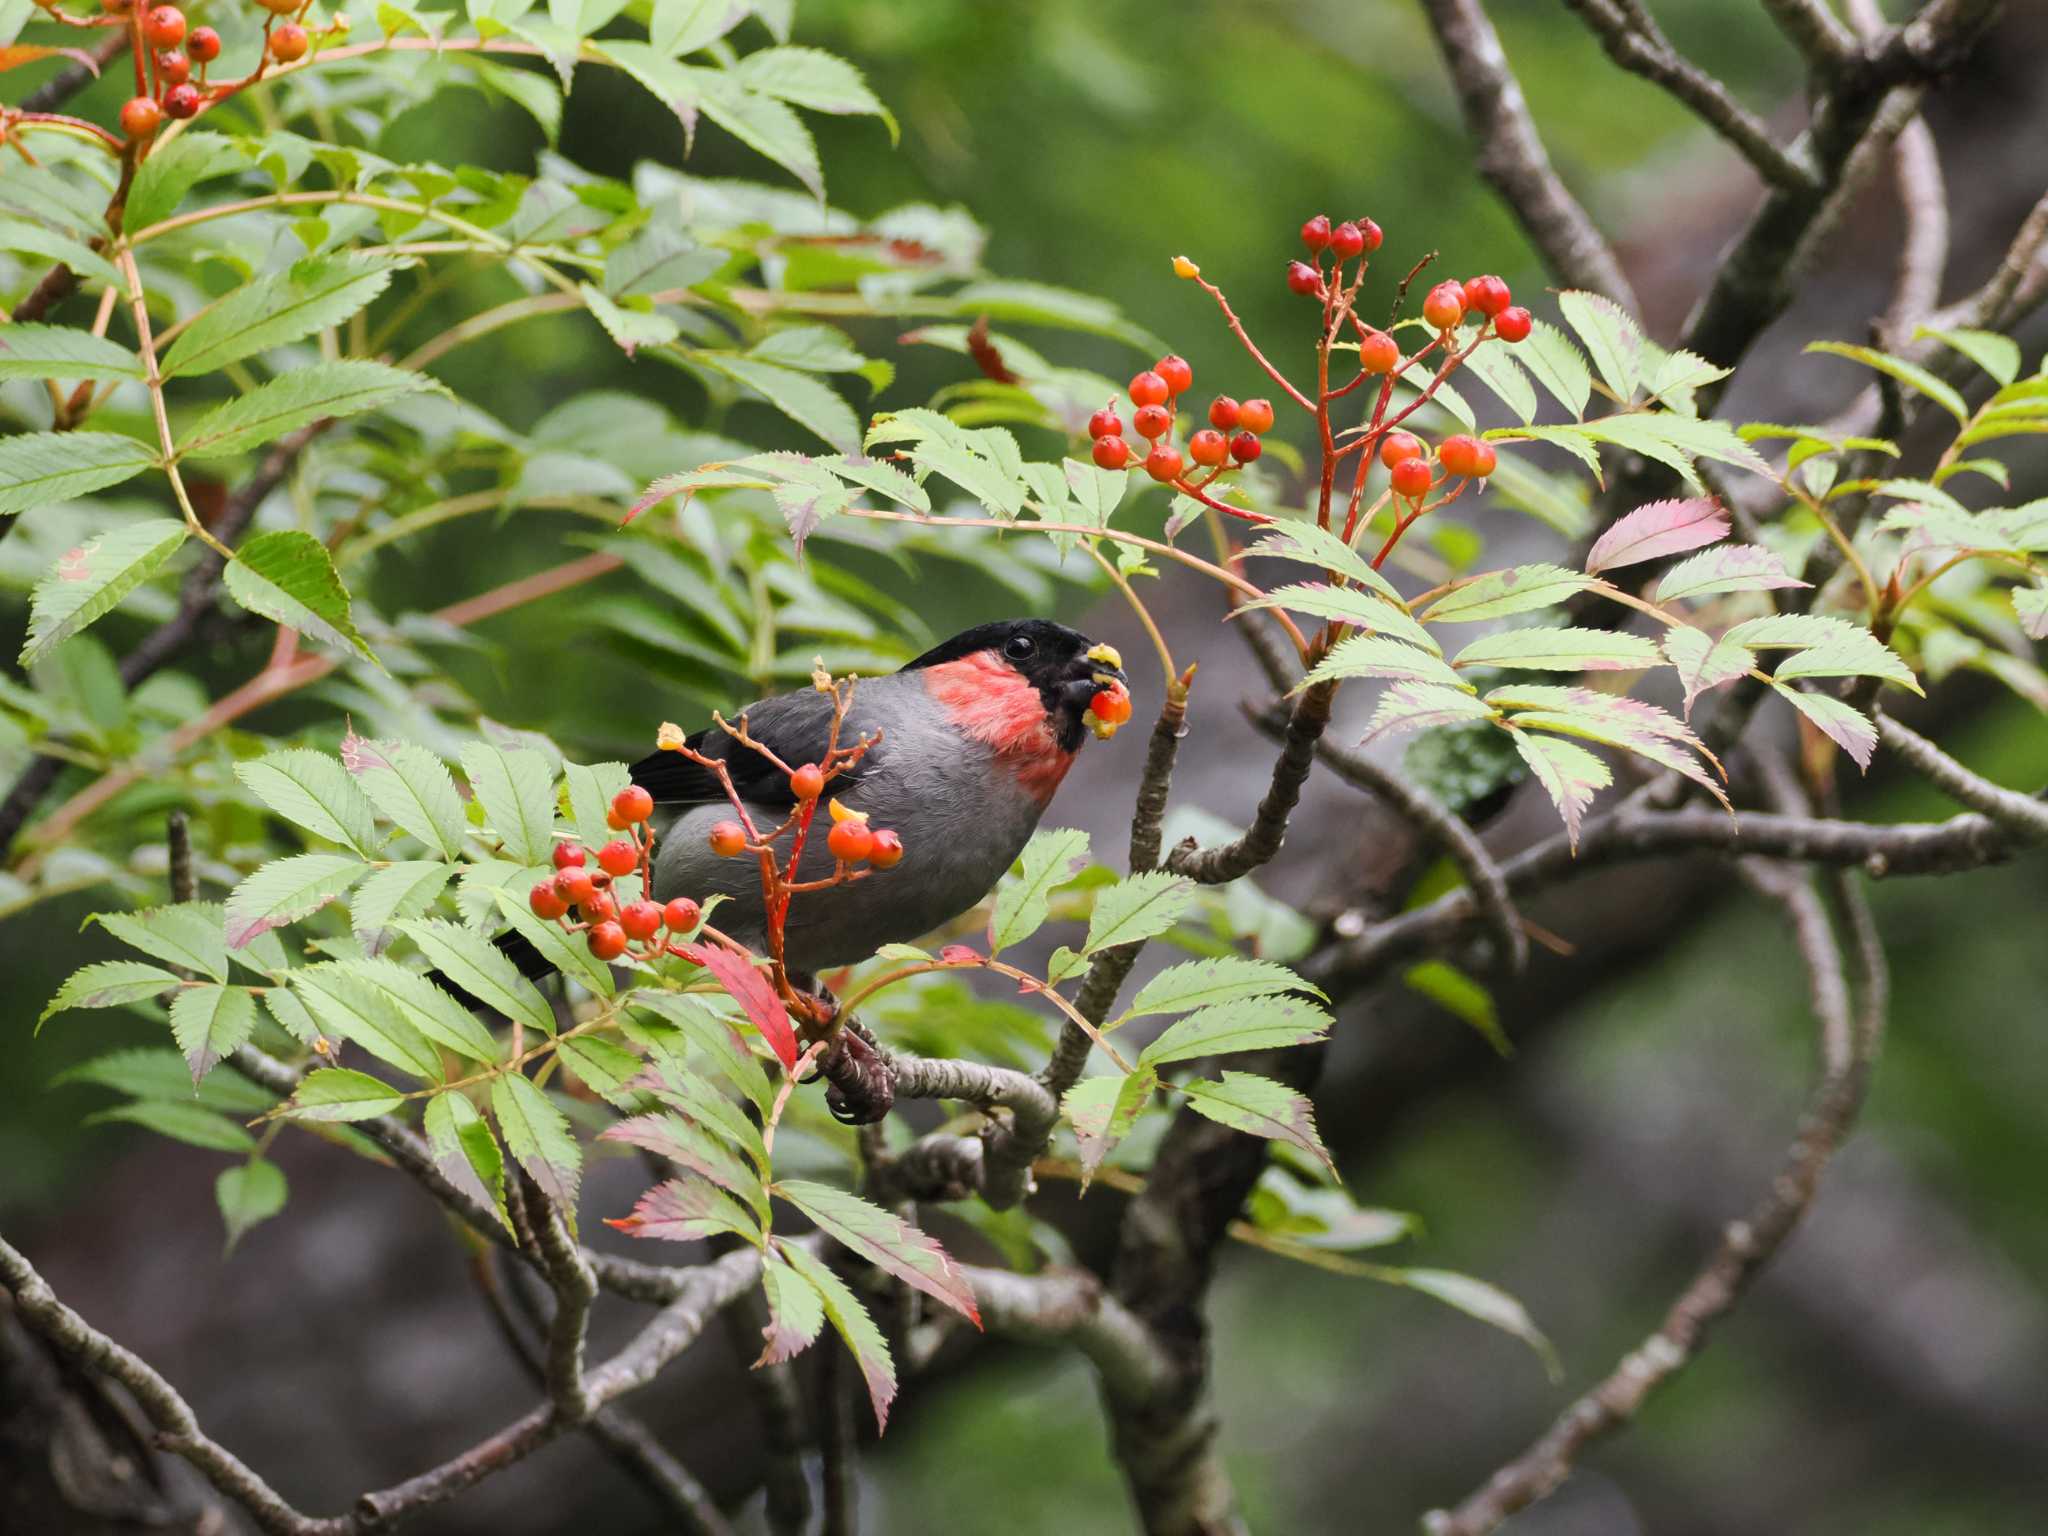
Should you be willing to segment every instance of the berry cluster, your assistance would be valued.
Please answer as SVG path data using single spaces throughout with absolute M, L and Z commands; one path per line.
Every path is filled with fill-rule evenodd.
M 897 831 L 871 828 L 867 813 L 852 809 L 834 797 L 827 803 L 831 824 L 826 843 L 842 873 L 863 862 L 878 870 L 890 869 L 903 859 L 905 848 Z M 733 857 L 749 851 L 758 853 L 767 848 L 779 832 L 757 842 L 750 839 L 747 827 L 735 819 L 714 823 L 707 835 L 708 846 L 719 857 Z M 788 784 L 797 804 L 797 817 L 804 818 L 825 790 L 828 774 L 816 764 L 806 764 L 791 771 Z
M 1192 386 L 1192 367 L 1179 355 L 1169 355 L 1131 380 L 1128 393 L 1133 407 L 1131 428 L 1151 445 L 1141 465 L 1154 480 L 1194 493 L 1228 470 L 1255 461 L 1263 451 L 1259 436 L 1271 428 L 1276 415 L 1269 399 L 1242 401 L 1218 395 L 1207 408 L 1208 425 L 1188 437 L 1186 459 L 1172 441 L 1178 399 Z M 1112 401 L 1088 419 L 1094 463 L 1106 470 L 1125 469 L 1134 455 L 1124 439 L 1124 423 Z M 1187 458 L 1211 473 L 1195 483 L 1184 479 Z
M 137 92 L 119 111 L 122 132 L 134 143 L 143 144 L 156 134 L 165 118 L 188 121 L 208 105 L 242 88 L 249 80 L 208 85 L 207 68 L 221 56 L 221 36 L 211 27 L 188 28 L 186 13 L 175 4 L 159 4 L 143 9 L 133 0 L 100 0 L 105 17 L 92 25 L 126 26 L 131 28 Z M 272 63 L 290 65 L 308 56 L 314 39 L 302 19 L 311 0 L 257 0 L 270 15 L 266 25 L 263 57 L 251 79 L 259 77 Z M 329 31 L 346 30 L 346 18 L 338 17 Z M 58 0 L 37 0 L 48 9 L 54 9 Z
M 681 939 L 695 931 L 703 919 L 699 902 L 677 897 L 663 906 L 645 897 L 651 886 L 652 828 L 647 824 L 653 810 L 653 799 L 646 789 L 631 785 L 614 796 L 606 819 L 612 828 L 625 834 L 608 842 L 595 852 L 596 869 L 589 868 L 590 856 L 580 844 L 559 842 L 552 852 L 556 875 L 531 887 L 528 907 L 542 920 L 563 923 L 571 932 L 583 932 L 590 952 L 603 962 L 619 959 L 635 944 L 643 946 L 643 957 L 650 959 L 667 952 L 669 939 Z M 615 881 L 638 874 L 640 896 L 621 905 L 612 887 Z
M 1419 437 L 1404 431 L 1392 431 L 1383 438 L 1379 452 L 1380 462 L 1388 469 L 1394 494 L 1406 500 L 1418 503 L 1439 482 L 1431 466 L 1428 448 Z M 1445 438 L 1436 451 L 1436 463 L 1446 479 L 1483 479 L 1491 475 L 1497 466 L 1497 452 L 1490 443 L 1464 433 Z

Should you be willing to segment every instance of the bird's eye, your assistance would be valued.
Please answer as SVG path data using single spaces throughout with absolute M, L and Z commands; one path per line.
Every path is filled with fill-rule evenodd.
M 1035 643 L 1028 635 L 1015 635 L 1007 641 L 1004 648 L 1005 655 L 1012 660 L 1022 660 L 1031 656 L 1035 651 Z

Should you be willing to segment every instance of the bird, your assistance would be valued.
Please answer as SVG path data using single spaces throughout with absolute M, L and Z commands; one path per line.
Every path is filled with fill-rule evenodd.
M 789 972 L 804 977 L 869 958 L 885 944 L 913 941 L 948 924 L 985 898 L 1025 848 L 1089 733 L 1087 715 L 1098 693 L 1127 688 L 1118 651 L 1067 626 L 1035 617 L 978 624 L 923 653 L 893 673 L 857 680 L 841 729 L 840 746 L 873 737 L 872 747 L 828 786 L 831 798 L 901 837 L 901 862 L 851 881 L 794 896 L 785 919 L 784 959 Z M 652 874 L 655 899 L 726 897 L 713 915 L 722 932 L 760 953 L 765 950 L 767 924 L 758 863 L 751 857 L 722 857 L 709 846 L 709 830 L 735 813 L 714 772 L 679 751 L 658 750 L 630 766 L 632 778 L 670 819 L 656 845 Z M 808 688 L 759 700 L 739 711 L 734 721 L 793 768 L 825 759 L 834 706 L 831 694 Z M 715 724 L 687 738 L 689 748 L 723 764 L 756 826 L 766 830 L 785 821 L 798 801 L 788 773 Z M 835 870 L 820 814 L 792 878 L 824 880 Z M 786 858 L 794 832 L 777 845 Z

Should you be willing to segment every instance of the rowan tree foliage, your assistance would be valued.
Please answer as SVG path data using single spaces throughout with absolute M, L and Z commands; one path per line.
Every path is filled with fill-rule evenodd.
M 1893 715 L 1967 671 L 2048 703 L 2048 501 L 2028 500 L 2006 451 L 2048 428 L 2048 373 L 2007 335 L 2048 290 L 2044 201 L 1986 285 L 1947 302 L 1920 100 L 1991 24 L 1995 3 L 1933 0 L 1901 23 L 1804 0 L 1769 7 L 1812 73 L 1811 122 L 1788 141 L 1677 52 L 1641 5 L 1574 0 L 1617 64 L 1668 89 L 1754 167 L 1766 190 L 1679 334 L 1650 335 L 1610 248 L 1549 164 L 1479 0 L 1424 0 L 1482 166 L 1552 269 L 1554 289 L 1514 294 L 1482 250 L 1434 250 L 1426 206 L 1333 209 L 1273 235 L 1267 268 L 1216 271 L 1192 217 L 1158 248 L 1156 273 L 1214 301 L 1208 330 L 1157 339 L 1107 299 L 985 269 L 972 211 L 912 205 L 861 218 L 833 207 L 809 122 L 822 113 L 893 120 L 853 63 L 804 44 L 787 2 L 507 0 L 346 16 L 317 3 L 93 8 L 15 0 L 3 68 L 67 52 L 79 61 L 0 116 L 0 238 L 13 317 L 0 333 L 0 533 L 36 554 L 18 670 L 0 693 L 6 920 L 89 888 L 105 950 L 46 1002 L 17 997 L 7 1046 L 113 1008 L 162 1022 L 160 1045 L 105 1053 L 66 1074 L 105 1092 L 97 1114 L 217 1152 L 226 1238 L 293 1216 L 278 1139 L 326 1137 L 450 1212 L 535 1394 L 466 1451 L 329 1512 L 302 1512 L 202 1425 L 171 1382 L 67 1306 L 5 1242 L 0 1269 L 20 1321 L 131 1394 L 159 1440 L 259 1529 L 296 1534 L 379 1530 L 579 1431 L 630 1467 L 681 1529 L 728 1530 L 681 1445 L 650 1436 L 628 1405 L 727 1308 L 759 1319 L 759 1391 L 844 1462 L 832 1352 L 849 1351 L 879 1431 L 897 1394 L 981 1330 L 1080 1351 L 1100 1373 L 1106 1432 L 1147 1531 L 1240 1528 L 1209 1389 L 1204 1294 L 1223 1244 L 1425 1293 L 1555 1356 L 1523 1306 L 1487 1279 L 1397 1261 L 1415 1219 L 1355 1201 L 1317 1130 L 1316 1075 L 1346 1002 L 1391 975 L 1497 1037 L 1531 940 L 1517 903 L 1599 865 L 1698 849 L 1729 856 L 1786 922 L 1811 973 L 1821 1067 L 1783 1168 L 1645 1343 L 1430 1531 L 1485 1532 L 1550 1489 L 1690 1356 L 1800 1217 L 1856 1115 L 1884 1028 L 1885 970 L 1860 891 L 1868 877 L 1962 873 L 2048 839 L 2040 797 L 1985 781 Z M 829 837 L 839 882 L 919 856 L 915 835 L 848 820 L 831 787 L 869 742 L 794 765 L 788 826 L 719 828 L 713 846 L 759 865 L 772 923 L 759 951 L 720 931 L 716 900 L 649 901 L 649 856 L 666 829 L 624 766 L 480 716 L 449 663 L 486 619 L 609 628 L 642 671 L 642 750 L 690 750 L 669 717 L 713 712 L 747 752 L 746 700 L 811 685 L 847 699 L 937 638 L 901 590 L 966 563 L 1039 612 L 1119 600 L 1150 642 L 1095 710 L 1096 736 L 1131 765 L 1128 847 L 1050 825 L 959 929 L 814 980 L 782 966 L 780 918 L 812 894 L 776 837 Z M 701 137 L 728 135 L 760 161 L 745 181 L 651 161 L 612 181 L 550 148 L 518 170 L 386 157 L 379 125 L 453 87 L 511 101 L 554 139 L 568 90 L 594 70 L 623 73 Z M 1889 164 L 1915 224 L 1890 306 L 1858 337 L 1812 337 L 1801 366 L 1845 386 L 1841 414 L 1818 425 L 1724 420 L 1721 393 L 1858 187 Z M 1258 888 L 1313 773 L 1333 775 L 1411 823 L 1435 860 L 1405 905 L 1366 917 L 1297 911 Z M 1155 599 L 1170 566 L 1202 577 L 1271 685 L 1250 707 L 1275 744 L 1249 825 L 1191 818 L 1172 778 L 1234 698 L 1207 696 Z M 635 390 L 571 394 L 521 429 L 448 365 L 497 331 L 568 314 L 633 358 Z M 441 607 L 412 607 L 402 562 L 430 529 L 568 512 L 588 529 L 496 587 L 445 572 Z M 1947 821 L 1880 825 L 1842 816 L 1836 785 L 1884 749 L 1959 802 Z M 1033 1194 L 1060 1184 L 1118 1204 L 1114 1261 L 1088 1268 Z M 631 1208 L 596 1208 L 578 1186 L 590 1159 L 639 1158 L 649 1187 Z M 1512 793 L 1547 796 L 1558 830 L 1515 851 L 1481 835 Z M 892 394 L 895 346 L 949 353 L 954 379 L 922 404 Z M 1283 281 L 1300 307 L 1288 336 L 1252 336 L 1229 295 Z M 134 97 L 107 122 L 66 112 L 92 69 L 134 77 Z M 257 634 L 270 655 L 240 686 L 210 694 L 194 668 Z M 627 1345 L 588 1359 L 592 1307 L 607 1293 L 642 1309 Z M 809 1528 L 802 1473 L 768 1463 L 774 1528 Z M 1126 348 L 1129 380 L 1059 361 L 1082 335 Z M 510 929 L 553 967 L 537 986 L 492 941 Z M 1363 739 L 1330 731 L 1341 693 L 1373 699 Z M 639 596 L 586 610 L 576 589 L 618 572 Z M 851 1529 L 844 1470 L 825 1478 L 827 1529 Z M 1400 274 L 1392 311 L 1367 313 L 1367 271 Z

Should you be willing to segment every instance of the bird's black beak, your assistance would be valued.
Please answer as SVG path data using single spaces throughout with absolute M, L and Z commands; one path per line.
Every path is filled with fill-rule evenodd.
M 1060 693 L 1073 721 L 1076 738 L 1083 723 L 1097 738 L 1108 739 L 1130 715 L 1128 686 L 1120 655 L 1114 647 L 1105 643 L 1095 645 L 1068 665 L 1068 680 L 1061 685 Z M 1096 700 L 1104 694 L 1113 695 L 1119 703 L 1105 716 Z

